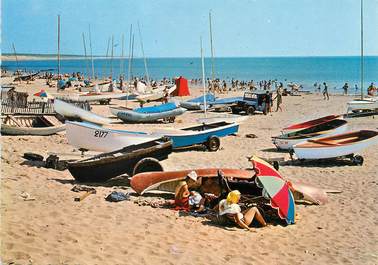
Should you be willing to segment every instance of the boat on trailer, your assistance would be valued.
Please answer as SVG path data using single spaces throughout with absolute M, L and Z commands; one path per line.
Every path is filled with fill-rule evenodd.
M 341 115 L 329 115 L 323 117 L 307 121 L 290 125 L 282 129 L 282 134 L 290 133 L 296 131 L 302 130 L 328 121 L 341 118 Z
M 72 162 L 68 162 L 67 166 L 70 173 L 77 181 L 84 182 L 102 182 L 126 173 L 130 176 L 141 172 L 152 171 L 162 171 L 163 169 L 159 162 L 160 161 L 166 159 L 172 150 L 172 146 L 171 142 L 164 139 L 157 140 L 130 146 L 114 151 L 102 154 L 86 159 Z
M 358 99 L 354 100 L 347 103 L 347 113 L 352 112 L 354 113 L 366 111 L 373 111 L 378 112 L 378 97 L 372 97 L 374 98 L 370 98 Z
M 311 139 L 323 137 L 338 134 L 344 132 L 347 128 L 347 121 L 340 119 L 335 119 L 333 120 L 327 121 L 308 128 L 297 131 L 291 133 L 287 133 L 279 136 L 272 137 L 272 141 L 275 146 L 280 150 L 291 150 L 294 145 L 305 141 Z
M 143 132 L 138 132 L 123 130 L 117 130 L 99 126 L 91 123 L 86 122 L 82 122 L 66 121 L 66 136 L 69 144 L 75 147 L 80 149 L 97 151 L 104 152 L 109 152 L 123 148 L 131 145 L 135 145 L 159 139 L 159 136 L 153 136 Z
M 7 115 L 1 116 L 1 134 L 6 135 L 28 135 L 43 136 L 55 134 L 62 131 L 66 129 L 65 125 L 54 115 L 34 115 L 30 114 L 28 115 Z
M 357 131 L 351 132 L 315 139 L 310 139 L 305 142 L 297 144 L 293 146 L 293 150 L 297 158 L 301 160 L 310 159 L 325 159 L 343 157 L 348 157 L 356 164 L 362 165 L 363 161 L 362 157 L 358 155 L 353 155 L 361 150 L 378 143 L 378 131 L 366 130 Z
M 110 107 L 111 113 L 119 118 L 125 122 L 153 122 L 162 119 L 166 119 L 170 121 L 170 122 L 174 122 L 175 117 L 184 113 L 186 109 L 179 107 L 174 103 L 170 102 L 171 103 L 167 103 L 159 105 L 148 107 L 139 108 L 133 109 L 122 107 Z
M 173 148 L 186 147 L 201 144 L 205 145 L 209 151 L 217 151 L 220 146 L 220 137 L 224 137 L 228 135 L 235 134 L 238 132 L 239 127 L 239 123 L 230 123 L 222 121 L 223 122 L 210 123 L 202 124 L 184 128 L 180 129 L 170 128 L 157 130 L 153 134 L 161 135 L 167 137 L 171 139 L 173 143 Z

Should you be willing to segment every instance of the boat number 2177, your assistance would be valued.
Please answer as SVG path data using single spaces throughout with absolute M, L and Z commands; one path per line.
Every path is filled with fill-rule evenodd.
M 105 138 L 108 134 L 108 132 L 104 131 L 100 131 L 96 130 L 94 133 L 94 137 Z

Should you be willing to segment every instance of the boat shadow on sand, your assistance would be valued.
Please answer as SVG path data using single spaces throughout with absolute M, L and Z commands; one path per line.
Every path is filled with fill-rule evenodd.
M 311 160 L 301 160 L 295 159 L 297 160 L 290 160 L 284 161 L 279 163 L 280 166 L 286 166 L 307 167 L 317 167 L 326 168 L 333 167 L 354 166 L 358 166 L 349 159 L 331 159 Z

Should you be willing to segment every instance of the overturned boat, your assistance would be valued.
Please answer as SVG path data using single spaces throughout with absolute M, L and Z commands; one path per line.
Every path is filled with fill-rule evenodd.
M 340 119 L 332 119 L 334 120 L 327 121 L 313 126 L 308 128 L 290 133 L 283 134 L 283 135 L 272 137 L 272 141 L 275 146 L 280 150 L 291 150 L 294 145 L 305 141 L 311 139 L 333 135 L 344 132 L 347 128 L 347 121 Z
M 1 117 L 1 134 L 6 135 L 28 135 L 43 136 L 55 134 L 62 131 L 66 129 L 64 124 L 54 115 L 30 115 L 5 115 Z
M 214 95 L 210 93 L 209 93 L 204 96 L 200 96 L 196 98 L 191 99 L 186 101 L 180 102 L 180 106 L 186 109 L 191 110 L 201 110 L 206 101 L 206 104 L 210 104 L 216 100 L 214 99 L 216 99 Z
M 155 140 L 162 138 L 159 136 L 153 136 L 143 132 L 136 132 L 124 130 L 117 130 L 99 126 L 91 123 L 84 122 L 80 122 L 66 121 L 66 135 L 69 144 L 76 147 L 76 148 L 103 152 L 109 152 L 123 148 L 132 145 L 136 145 Z
M 108 124 L 112 122 L 112 120 L 108 118 L 104 117 L 83 109 L 74 105 L 58 99 L 54 99 L 54 110 L 59 114 L 65 117 L 66 119 L 71 120 L 71 119 L 85 121 L 97 124 Z
M 174 103 L 168 103 L 164 104 L 154 106 L 132 109 L 122 107 L 110 107 L 111 113 L 116 116 L 120 119 L 126 122 L 153 122 L 162 119 L 167 119 L 172 122 L 174 121 L 175 117 L 184 113 L 186 109 L 179 107 Z
M 370 130 L 361 130 L 359 131 L 352 132 L 314 139 L 310 139 L 305 142 L 297 144 L 293 146 L 294 152 L 298 159 L 322 159 L 335 158 L 339 157 L 348 156 L 357 164 L 363 164 L 363 159 L 359 156 L 354 156 L 354 154 L 370 146 L 378 143 L 378 132 Z
M 139 144 L 130 146 L 111 152 L 102 154 L 86 159 L 68 163 L 68 169 L 73 177 L 78 181 L 83 182 L 102 182 L 123 174 L 127 174 L 131 176 L 138 173 L 148 171 L 162 171 L 163 169 L 158 161 L 166 159 L 172 150 L 172 146 L 171 142 L 164 139 Z

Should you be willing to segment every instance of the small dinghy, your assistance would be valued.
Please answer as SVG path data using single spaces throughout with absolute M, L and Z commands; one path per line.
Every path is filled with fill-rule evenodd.
M 166 159 L 172 150 L 172 142 L 161 139 L 162 140 L 152 141 L 141 144 L 126 147 L 116 151 L 105 153 L 86 159 L 68 163 L 68 169 L 72 175 L 77 181 L 84 182 L 102 182 L 112 178 L 123 174 L 127 174 L 130 176 L 137 173 L 155 171 L 162 171 L 163 169 L 158 161 Z
M 341 117 L 341 115 L 328 115 L 330 116 L 325 116 L 317 119 L 311 120 L 305 122 L 294 124 L 282 129 L 282 134 L 290 133 L 293 132 L 309 128 L 316 125 L 332 120 L 337 119 Z
M 61 100 L 55 99 L 54 102 L 54 110 L 58 113 L 63 116 L 67 119 L 77 119 L 97 124 L 108 124 L 112 122 L 112 120 L 83 109 L 72 104 L 70 104 Z
M 1 134 L 6 135 L 29 135 L 42 136 L 51 135 L 65 130 L 65 125 L 60 122 L 54 115 L 6 115 L 1 117 Z
M 221 122 L 213 123 L 203 124 L 185 128 L 179 129 L 170 128 L 166 129 L 161 129 L 153 133 L 167 137 L 171 139 L 173 143 L 173 148 L 177 148 L 191 146 L 199 144 L 204 144 L 209 151 L 218 151 L 220 144 L 220 138 L 228 135 L 237 133 L 239 128 L 239 124 L 235 123 Z
M 313 138 L 318 138 L 338 134 L 344 132 L 347 128 L 347 121 L 340 119 L 336 119 L 327 121 L 317 125 L 301 130 L 290 133 L 287 133 L 276 137 L 272 137 L 272 141 L 275 146 L 280 150 L 291 150 L 294 145 Z
M 191 110 L 201 110 L 203 107 L 205 101 L 207 102 L 205 103 L 210 105 L 210 104 L 215 101 L 215 97 L 213 94 L 209 93 L 205 95 L 205 99 L 204 96 L 200 96 L 196 98 L 181 102 L 180 101 L 180 106 L 186 109 Z
M 360 99 L 351 101 L 347 103 L 347 113 L 352 112 L 357 113 L 355 112 L 366 111 L 378 111 L 378 97 L 374 97 L 376 98 L 365 98 L 362 100 Z
M 117 116 L 120 119 L 126 122 L 151 122 L 156 121 L 162 119 L 169 119 L 169 121 L 173 122 L 176 116 L 183 114 L 187 110 L 178 106 L 174 103 L 165 103 L 167 104 L 156 105 L 158 106 L 147 107 L 132 109 L 121 107 L 111 107 L 110 109 L 113 115 Z
M 142 132 L 135 132 L 123 130 L 116 130 L 99 126 L 91 123 L 83 122 L 78 122 L 66 121 L 66 135 L 69 144 L 76 147 L 76 148 L 88 150 L 104 152 L 110 152 L 127 146 L 140 144 L 151 141 L 161 138 L 157 136 L 152 136 L 146 133 Z
M 169 88 L 165 86 L 161 86 L 152 90 L 151 92 L 143 94 L 141 94 L 135 97 L 138 101 L 142 102 L 146 102 L 157 101 L 163 98 L 166 94 L 170 95 L 172 92 L 176 90 L 176 85 L 170 87 Z
M 295 155 L 299 159 L 324 159 L 342 157 L 347 156 L 351 158 L 354 163 L 362 165 L 364 159 L 360 156 L 354 156 L 355 153 L 361 150 L 370 146 L 378 143 L 378 132 L 370 130 L 361 130 L 358 131 L 314 139 L 310 139 L 305 142 L 297 144 L 293 146 Z

